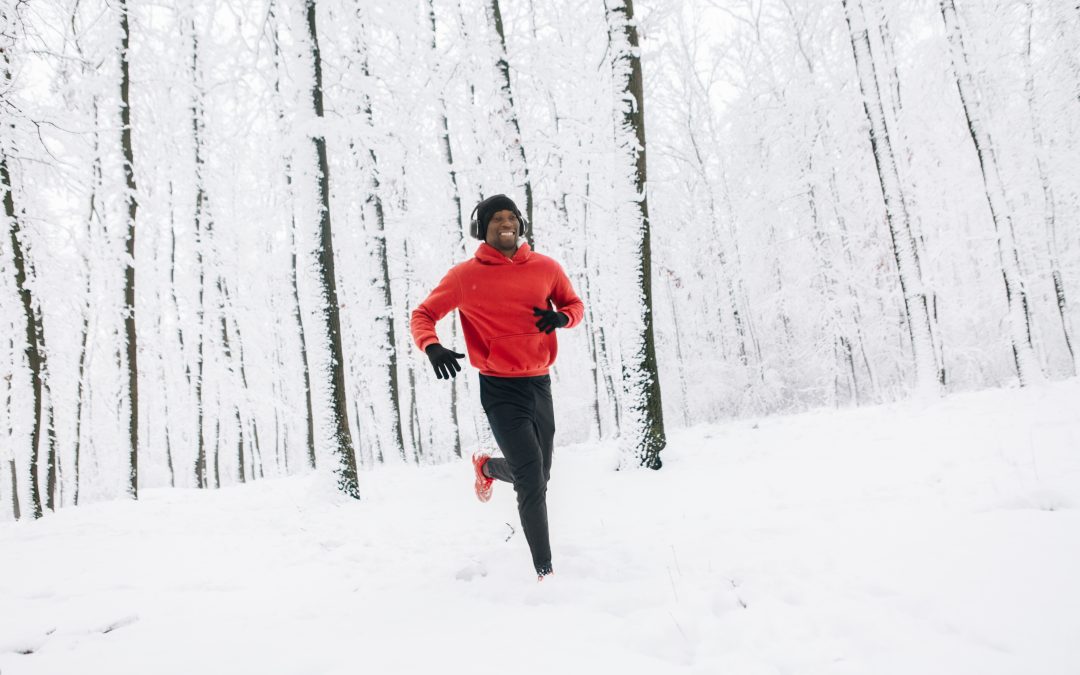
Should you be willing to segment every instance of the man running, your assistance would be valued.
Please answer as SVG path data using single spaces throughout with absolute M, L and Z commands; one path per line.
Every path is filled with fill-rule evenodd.
M 481 201 L 472 212 L 471 235 L 483 241 L 472 259 L 453 266 L 427 298 L 411 314 L 411 332 L 417 346 L 427 354 L 438 379 L 454 378 L 461 368 L 457 361 L 465 356 L 441 346 L 434 324 L 453 309 L 458 310 L 470 362 L 480 371 L 480 398 L 494 437 L 505 458 L 492 458 L 481 450 L 473 455 L 476 496 L 484 503 L 490 499 L 494 479 L 514 484 L 522 526 L 539 580 L 552 573 L 545 492 L 550 474 L 555 426 L 548 370 L 557 356 L 556 329 L 572 327 L 580 323 L 585 309 L 562 268 L 554 259 L 534 252 L 522 237 L 525 225 L 516 203 L 500 193 Z

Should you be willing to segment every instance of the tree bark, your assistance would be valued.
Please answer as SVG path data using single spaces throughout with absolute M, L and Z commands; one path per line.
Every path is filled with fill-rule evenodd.
M 933 341 L 932 317 L 908 209 L 898 171 L 891 135 L 886 116 L 861 0 L 843 0 L 863 104 L 863 109 L 869 125 L 869 137 L 884 204 L 885 214 L 903 298 L 916 375 L 916 387 L 927 394 L 936 394 L 941 392 L 940 367 Z
M 119 0 L 121 31 L 120 64 L 121 70 L 120 92 L 121 104 L 121 143 L 124 160 L 124 171 L 127 191 L 125 197 L 127 206 L 126 233 L 126 250 L 124 292 L 124 329 L 127 355 L 127 375 L 129 464 L 128 491 L 132 499 L 138 499 L 138 376 L 135 300 L 135 254 L 137 203 L 134 173 L 135 169 L 133 156 L 129 88 L 129 28 L 127 0 Z
M 356 499 L 360 497 L 353 445 L 348 423 L 343 353 L 336 287 L 329 196 L 330 178 L 325 138 L 321 131 L 316 131 L 311 138 L 317 158 L 316 177 L 318 201 L 320 206 L 318 234 L 319 248 L 316 270 L 323 292 L 318 312 L 329 343 L 330 367 L 329 388 L 332 408 L 330 418 L 330 453 L 335 459 L 334 471 L 338 489 L 345 494 Z M 306 20 L 310 51 L 314 72 L 314 78 L 310 95 L 315 117 L 321 121 L 324 116 L 321 60 L 316 22 L 316 0 L 306 0 Z
M 195 474 L 196 486 L 204 489 L 209 487 L 208 464 L 205 427 L 205 362 L 206 325 L 205 312 L 206 276 L 204 261 L 204 251 L 211 227 L 208 200 L 205 190 L 204 161 L 202 154 L 202 125 L 203 115 L 199 63 L 198 58 L 199 50 L 195 23 L 193 19 L 189 26 L 191 34 L 191 80 L 194 93 L 191 103 L 191 118 L 195 172 L 194 246 L 197 275 L 197 303 L 196 370 L 194 387 L 196 411 L 196 455 Z
M 621 98 L 616 124 L 619 144 L 634 168 L 634 206 L 636 222 L 632 226 L 633 264 L 637 279 L 635 306 L 631 310 L 634 314 L 634 341 L 623 363 L 623 381 L 633 425 L 629 440 L 631 452 L 640 465 L 653 469 L 662 468 L 660 453 L 666 445 L 661 397 L 654 342 L 651 277 L 650 223 L 647 198 L 646 147 L 642 72 L 636 22 L 634 18 L 632 0 L 622 0 L 611 3 L 605 2 L 609 41 L 616 95 Z
M 28 266 L 20 237 L 20 222 L 14 205 L 13 186 L 8 164 L 7 150 L 3 147 L 0 151 L 0 179 L 4 192 L 3 198 L 5 215 L 7 219 L 16 277 L 16 287 L 21 301 L 25 331 L 25 341 L 23 352 L 30 370 L 32 403 L 34 417 L 30 438 L 31 455 L 29 491 L 33 518 L 40 518 L 43 514 L 38 485 L 38 446 L 42 428 L 42 380 L 41 355 L 38 350 L 40 344 L 34 312 L 34 303 L 27 274 Z M 10 78 L 5 57 L 5 76 L 9 83 Z

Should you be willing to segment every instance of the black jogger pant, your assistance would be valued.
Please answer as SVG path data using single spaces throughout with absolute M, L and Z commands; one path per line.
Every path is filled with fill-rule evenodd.
M 495 438 L 505 459 L 493 458 L 485 464 L 490 477 L 514 484 L 522 527 L 531 551 L 534 565 L 539 574 L 551 569 L 551 560 L 546 503 L 546 489 L 550 474 L 555 426 L 549 375 L 509 378 L 488 376 L 480 374 L 480 399 Z

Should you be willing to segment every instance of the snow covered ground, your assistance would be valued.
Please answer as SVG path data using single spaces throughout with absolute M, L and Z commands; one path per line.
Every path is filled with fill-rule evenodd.
M 498 484 L 493 502 L 482 506 L 472 495 L 469 463 L 421 469 L 394 466 L 361 476 L 365 499 L 359 503 L 328 496 L 322 476 L 272 480 L 220 491 L 148 490 L 141 501 L 104 503 L 68 509 L 39 521 L 0 525 L 0 674 L 292 673 L 645 673 L 1076 674 L 1080 668 L 1080 379 L 1033 388 L 957 395 L 942 400 L 733 422 L 672 433 L 663 471 L 612 472 L 611 447 L 584 445 L 557 448 L 549 499 L 556 575 L 539 585 L 531 573 L 527 550 L 518 527 L 511 488 Z

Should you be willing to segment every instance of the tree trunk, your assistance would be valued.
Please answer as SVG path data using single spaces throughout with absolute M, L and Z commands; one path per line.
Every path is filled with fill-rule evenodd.
M 651 277 L 650 224 L 647 199 L 646 150 L 642 72 L 636 22 L 634 18 L 632 0 L 622 0 L 606 4 L 609 42 L 616 93 L 620 100 L 616 125 L 617 141 L 635 170 L 633 190 L 635 219 L 629 234 L 633 242 L 633 265 L 637 279 L 635 306 L 632 307 L 634 340 L 623 361 L 623 382 L 627 395 L 628 411 L 632 426 L 628 439 L 630 452 L 640 465 L 653 469 L 662 468 L 660 453 L 666 445 L 660 388 L 654 342 Z
M 672 279 L 675 275 L 674 271 L 667 269 L 660 272 L 665 276 L 672 321 L 672 326 L 675 336 L 676 358 L 676 366 L 678 373 L 682 403 L 681 408 L 683 423 L 687 428 L 690 424 L 689 401 L 688 389 L 685 374 L 685 366 L 681 334 L 678 317 L 678 305 L 676 301 Z
M 220 416 L 215 416 L 214 427 L 213 469 L 214 485 L 215 489 L 220 489 L 221 485 L 220 478 Z M 221 401 L 218 397 L 216 408 L 219 412 L 221 408 Z
M 441 92 L 438 98 L 442 133 L 441 138 L 444 158 L 446 162 L 452 190 L 456 229 L 452 234 L 456 256 L 463 260 L 467 254 L 464 233 L 464 223 L 461 192 L 453 156 L 446 102 Z M 454 430 L 454 456 L 462 457 L 461 427 L 459 413 L 459 381 L 453 377 L 451 384 L 451 417 Z M 432 32 L 431 47 L 434 59 L 438 61 L 437 33 L 434 0 L 428 0 L 428 14 Z M 418 414 L 415 408 L 415 390 L 413 382 L 414 375 L 410 366 L 410 384 L 413 394 L 412 411 L 409 422 L 419 430 Z M 451 323 L 451 344 L 456 342 L 457 321 Z M 420 443 L 419 437 L 414 434 L 414 442 Z M 409 259 L 406 242 L 406 259 Z
M 376 285 L 382 288 L 382 308 L 376 312 L 376 320 L 383 325 L 383 347 L 386 351 L 386 379 L 392 413 L 391 422 L 391 436 L 396 452 L 404 462 L 408 460 L 404 439 L 399 388 L 397 346 L 391 280 L 386 240 L 385 217 L 381 191 L 377 156 L 374 148 L 369 146 L 367 152 L 370 163 L 369 174 L 369 185 L 367 201 L 372 205 L 376 223 L 375 254 L 379 264 L 380 278 L 376 280 Z M 370 98 L 364 93 L 361 97 L 361 110 L 370 131 L 375 132 L 373 115 Z M 366 80 L 370 76 L 365 45 L 358 42 L 357 47 L 361 61 L 361 70 Z
M 315 469 L 315 411 L 311 398 L 311 367 L 308 361 L 307 336 L 304 331 L 304 323 L 300 313 L 300 287 L 297 281 L 296 266 L 296 221 L 294 217 L 292 225 L 289 231 L 292 238 L 292 263 L 289 271 L 289 275 L 293 291 L 293 318 L 296 322 L 296 330 L 300 340 L 300 357 L 304 367 L 304 402 L 306 406 L 306 432 L 304 440 L 307 451 L 308 466 Z
M 894 42 L 889 26 L 886 8 L 881 0 L 866 0 L 873 3 L 883 57 L 883 68 L 891 114 L 890 128 L 896 133 L 901 150 L 896 156 L 901 182 L 905 189 L 904 200 L 909 216 L 916 259 L 920 261 L 926 256 L 926 243 L 915 196 L 917 192 L 916 173 L 912 168 L 913 146 L 909 141 L 903 121 L 903 103 L 897 58 L 895 53 Z M 938 368 L 938 382 L 943 387 L 948 382 L 943 339 L 937 315 L 937 293 L 932 283 L 924 275 L 925 292 L 930 318 L 929 322 L 931 343 L 935 353 L 935 362 Z
M 594 271 L 590 261 L 588 246 L 584 246 L 583 263 L 586 282 L 584 290 L 586 301 L 585 327 L 592 336 L 594 359 L 598 377 L 602 377 L 614 420 L 614 437 L 621 434 L 621 419 L 619 397 L 614 382 L 610 354 L 603 326 L 597 323 L 593 303 L 588 300 L 593 297 L 590 290 Z M 585 193 L 586 198 L 582 221 L 583 235 L 587 230 L 589 221 L 588 216 L 588 200 L 590 189 L 590 181 L 587 174 Z M 596 386 L 597 425 L 602 439 L 603 432 L 600 426 L 599 401 L 599 381 Z
M 15 520 L 21 519 L 21 511 L 18 493 L 17 474 L 16 465 L 14 459 L 8 460 L 11 477 L 12 503 L 13 515 Z
M 1031 121 L 1036 166 L 1044 199 L 1044 223 L 1051 277 L 1065 345 L 1068 353 L 1071 374 L 1075 376 L 1080 368 L 1074 348 L 1072 328 L 1069 318 L 1057 239 L 1057 206 L 1049 175 L 1046 168 L 1049 159 L 1046 144 L 1043 137 L 1035 91 L 1035 71 L 1031 57 L 1033 16 L 1034 8 L 1032 0 L 1026 0 L 1027 17 L 1025 50 L 1024 54 L 1026 75 L 1025 90 Z
M 488 16 L 498 38 L 496 67 L 501 80 L 499 84 L 504 100 L 502 113 L 504 122 L 509 128 L 504 141 L 516 154 L 518 166 L 513 167 L 513 172 L 523 177 L 526 206 L 526 220 L 525 237 L 532 248 L 534 244 L 533 221 L 533 195 L 528 163 L 517 112 L 513 99 L 505 37 L 501 13 L 498 0 L 488 0 Z
M 196 196 L 194 214 L 195 240 L 194 244 L 197 275 L 197 315 L 195 396 L 196 412 L 196 457 L 195 474 L 196 486 L 204 489 L 209 487 L 208 462 L 205 434 L 205 363 L 206 324 L 205 315 L 206 275 L 204 263 L 204 247 L 210 232 L 208 200 L 205 190 L 204 161 L 202 154 L 202 101 L 198 59 L 198 42 L 194 20 L 190 23 L 191 39 L 191 80 L 195 94 L 191 103 L 191 118 L 195 165 L 195 186 Z
M 30 370 L 32 403 L 34 417 L 30 438 L 31 455 L 29 490 L 33 519 L 42 517 L 42 507 L 38 487 L 38 445 L 42 428 L 42 379 L 41 356 L 37 348 L 40 344 L 34 312 L 34 303 L 27 273 L 28 265 L 24 257 L 23 247 L 20 238 L 20 222 L 14 206 L 13 187 L 8 165 L 8 158 L 4 147 L 0 152 L 0 182 L 3 186 L 4 194 L 3 198 L 5 215 L 7 219 L 16 275 L 16 287 L 21 301 L 25 326 L 26 341 L 23 350 Z M 10 78 L 5 57 L 5 78 L 10 83 Z
M 940 0 L 940 7 L 950 47 L 950 53 L 958 90 L 969 133 L 978 157 L 985 195 L 995 229 L 1008 312 L 1011 346 L 1020 386 L 1042 381 L 1044 377 L 1034 351 L 1031 335 L 1031 321 L 1027 292 L 1022 278 L 1011 213 L 997 164 L 997 159 L 992 140 L 984 121 L 984 113 L 963 41 L 963 36 L 953 0 Z
M 316 270 L 322 289 L 321 306 L 317 308 L 329 344 L 330 364 L 329 390 L 332 408 L 330 418 L 330 453 L 335 459 L 334 471 L 338 489 L 348 496 L 360 499 L 353 443 L 349 429 L 344 374 L 344 362 L 336 287 L 329 198 L 330 178 L 325 137 L 318 130 L 311 138 L 317 158 L 316 179 L 319 206 L 319 248 Z M 322 69 L 316 24 L 316 0 L 305 0 L 307 30 L 314 72 L 314 80 L 310 94 L 315 117 L 320 121 L 324 118 L 323 109 Z
M 51 511 L 55 511 L 59 504 L 57 497 L 59 470 L 58 463 L 54 413 L 54 406 L 51 388 L 49 381 L 49 371 L 46 366 L 42 371 L 44 375 L 43 388 L 44 399 L 43 404 L 44 425 L 46 448 L 46 501 L 45 508 Z M 42 355 L 46 354 L 43 343 L 42 348 Z M 47 358 L 43 356 L 43 365 Z M 44 335 L 40 331 L 38 335 Z
M 124 171 L 126 182 L 127 219 L 124 300 L 125 305 L 124 324 L 127 356 L 128 385 L 127 389 L 128 405 L 129 467 L 128 492 L 132 499 L 138 499 L 138 377 L 135 302 L 135 248 L 137 204 L 133 154 L 129 91 L 129 29 L 127 0 L 119 0 L 121 31 L 120 65 L 121 69 L 120 95 L 121 99 L 121 143 L 124 160 Z
M 313 470 L 316 466 L 316 457 L 314 439 L 314 418 L 310 368 L 306 335 L 303 323 L 298 281 L 297 222 L 294 213 L 291 219 L 290 234 L 290 283 L 292 291 L 293 309 L 292 313 L 299 341 L 301 356 L 306 418 L 305 448 L 308 465 Z M 281 133 L 286 133 L 285 122 L 285 113 L 280 91 L 280 75 L 282 68 L 279 41 L 273 7 L 271 3 L 269 14 L 275 71 L 274 87 L 277 118 Z M 290 201 L 294 198 L 292 168 L 290 158 L 284 160 L 284 170 L 287 189 Z M 288 470 L 288 447 L 286 443 L 285 448 L 285 465 Z
M 190 371 L 186 354 L 184 335 L 176 289 L 175 273 L 176 269 L 176 230 L 173 203 L 173 184 L 170 180 L 168 185 L 169 197 L 169 211 L 170 215 L 169 222 L 170 249 L 169 278 L 171 307 L 176 324 L 176 332 L 180 354 L 182 358 L 186 380 L 190 387 L 191 382 Z
M 11 414 L 12 392 L 12 375 L 9 374 L 3 378 L 6 391 L 4 409 L 7 416 L 8 428 L 3 431 L 8 441 L 8 450 L 3 454 L 10 454 L 9 463 L 12 497 L 12 512 L 15 520 L 19 520 L 21 516 L 21 509 L 18 492 L 17 468 L 14 457 L 14 449 L 10 443 L 13 433 Z M 9 353 L 13 358 L 16 354 L 13 337 L 9 342 Z
M 864 109 L 869 126 L 869 136 L 884 203 L 885 214 L 903 297 L 916 374 L 916 385 L 919 390 L 931 394 L 940 393 L 940 366 L 933 343 L 932 317 L 917 251 L 917 247 L 899 174 L 872 53 L 861 0 L 843 0 Z

